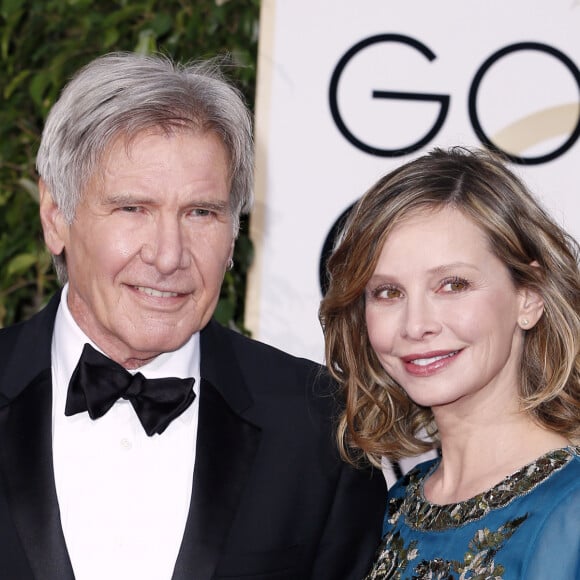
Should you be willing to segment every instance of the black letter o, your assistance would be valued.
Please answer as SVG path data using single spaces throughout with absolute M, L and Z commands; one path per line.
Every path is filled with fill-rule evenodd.
M 550 161 L 560 156 L 573 146 L 580 135 L 580 115 L 572 133 L 566 142 L 550 153 L 535 157 L 523 157 L 514 155 L 504 151 L 491 141 L 481 126 L 477 113 L 476 103 L 478 90 L 484 76 L 494 63 L 506 55 L 521 50 L 535 50 L 547 53 L 555 57 L 566 66 L 573 76 L 580 90 L 580 72 L 572 60 L 560 51 L 548 45 L 535 42 L 523 42 L 507 46 L 491 55 L 481 66 L 473 79 L 469 95 L 469 115 L 473 128 L 481 142 L 489 148 L 502 153 L 510 160 L 517 164 L 535 165 Z

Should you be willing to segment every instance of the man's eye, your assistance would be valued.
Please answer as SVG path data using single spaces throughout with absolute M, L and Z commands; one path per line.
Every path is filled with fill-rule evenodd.
M 206 217 L 212 214 L 211 210 L 202 208 L 197 208 L 192 211 L 193 215 L 201 217 Z
M 122 211 L 128 213 L 136 213 L 141 209 L 137 206 L 124 206 L 120 208 L 121 210 Z

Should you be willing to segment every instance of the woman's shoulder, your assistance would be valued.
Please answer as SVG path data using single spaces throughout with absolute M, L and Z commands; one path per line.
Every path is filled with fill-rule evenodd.
M 539 486 L 539 490 L 545 489 L 546 493 L 553 495 L 555 499 L 564 495 L 567 491 L 571 493 L 580 492 L 580 447 L 574 446 L 570 446 L 565 448 L 552 452 L 541 458 L 536 463 L 536 469 L 542 469 L 545 464 L 550 471 L 544 482 L 544 486 Z
M 389 492 L 389 497 L 404 495 L 407 491 L 409 487 L 415 487 L 421 483 L 430 473 L 432 473 L 440 461 L 440 458 L 434 458 L 422 462 L 416 465 L 405 474 L 397 480 Z
M 556 579 L 578 578 L 580 573 L 580 448 L 569 447 L 561 451 L 568 456 L 568 461 L 541 485 L 534 490 L 538 507 L 536 519 L 533 526 L 534 534 L 529 538 L 528 553 L 526 559 L 525 578 L 531 580 L 542 580 L 548 577 Z M 552 563 L 558 561 L 558 566 L 555 571 Z

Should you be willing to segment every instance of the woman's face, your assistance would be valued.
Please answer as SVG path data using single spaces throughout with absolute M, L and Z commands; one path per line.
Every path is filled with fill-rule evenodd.
M 486 235 L 474 222 L 456 209 L 444 209 L 412 215 L 395 227 L 383 246 L 375 271 L 366 288 L 366 320 L 370 342 L 384 368 L 417 404 L 434 408 L 463 402 L 489 400 L 507 408 L 517 402 L 520 360 L 522 355 L 524 332 L 520 325 L 530 329 L 541 316 L 542 306 L 537 296 L 529 291 L 516 289 L 505 265 L 490 251 Z

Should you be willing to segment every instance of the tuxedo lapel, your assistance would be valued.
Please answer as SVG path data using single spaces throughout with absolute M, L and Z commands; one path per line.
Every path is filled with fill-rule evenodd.
M 74 580 L 61 526 L 53 472 L 51 442 L 51 413 L 52 395 L 50 371 L 45 371 L 36 378 L 17 399 L 0 410 L 0 468 L 12 517 L 31 568 L 36 578 L 44 580 Z
M 210 580 L 217 565 L 220 553 L 235 515 L 241 494 L 252 466 L 260 435 L 259 430 L 235 414 L 212 385 L 202 380 L 197 446 L 192 498 L 182 545 L 172 580 Z
M 0 350 L 6 357 L 6 364 L 0 366 L 0 480 L 19 539 L 35 578 L 46 580 L 70 580 L 74 578 L 64 539 L 57 500 L 52 460 L 52 396 L 50 350 L 55 317 L 60 299 L 60 292 L 55 295 L 46 308 L 25 323 L 12 327 L 0 341 Z
M 202 377 L 200 392 L 199 420 L 192 497 L 184 537 L 172 580 L 210 580 L 217 566 L 220 554 L 235 516 L 241 495 L 252 467 L 260 439 L 260 429 L 243 418 L 241 414 L 252 402 L 226 337 L 214 323 L 210 323 L 210 328 L 203 331 L 201 343 Z

